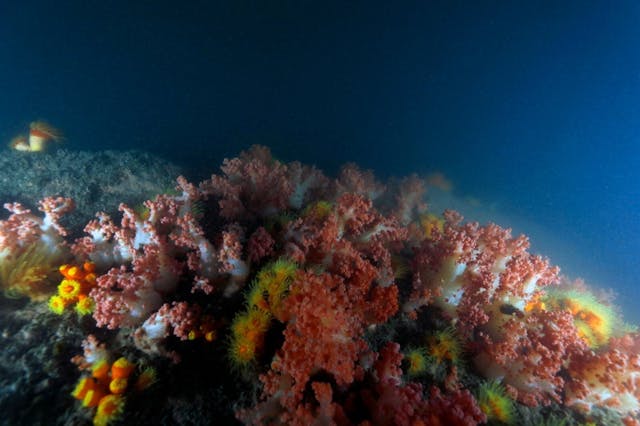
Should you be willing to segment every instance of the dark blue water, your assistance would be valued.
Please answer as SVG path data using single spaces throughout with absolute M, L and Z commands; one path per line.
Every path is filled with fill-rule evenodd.
M 454 181 L 456 196 L 480 199 L 480 208 L 532 236 L 535 251 L 544 252 L 573 276 L 581 276 L 596 286 L 616 289 L 629 318 L 635 319 L 631 307 L 640 294 L 635 282 L 640 275 L 640 212 L 640 6 L 635 1 L 605 2 L 460 2 L 345 2 L 277 1 L 183 2 L 27 1 L 0 4 L 0 138 L 7 141 L 34 119 L 43 118 L 66 131 L 68 148 L 93 150 L 134 148 L 152 151 L 188 167 L 193 180 L 214 171 L 221 159 L 255 143 L 269 145 L 278 158 L 314 163 L 330 173 L 349 160 L 385 176 L 440 170 Z

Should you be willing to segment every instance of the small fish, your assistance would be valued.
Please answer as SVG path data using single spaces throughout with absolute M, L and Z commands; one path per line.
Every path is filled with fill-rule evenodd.
M 523 318 L 524 317 L 524 313 L 512 305 L 508 304 L 502 304 L 500 308 L 501 313 L 505 314 L 506 315 L 515 315 L 519 318 Z

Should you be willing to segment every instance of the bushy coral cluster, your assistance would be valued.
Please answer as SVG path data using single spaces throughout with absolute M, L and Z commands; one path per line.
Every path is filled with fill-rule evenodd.
M 595 408 L 607 409 L 630 425 L 640 410 L 640 369 L 638 335 L 629 327 L 621 327 L 614 309 L 581 286 L 560 285 L 559 269 L 540 256 L 530 254 L 527 237 L 512 237 L 510 231 L 493 224 L 466 222 L 453 210 L 440 215 L 425 208 L 428 183 L 415 176 L 383 184 L 354 165 L 346 165 L 335 180 L 311 166 L 276 161 L 265 147 L 255 147 L 223 163 L 222 172 L 195 186 L 180 176 L 176 194 L 162 194 L 146 202 L 144 212 L 121 204 L 119 222 L 101 212 L 85 228 L 86 236 L 68 243 L 56 220 L 70 202 L 50 199 L 44 202 L 45 219 L 36 219 L 20 205 L 11 205 L 12 217 L 0 223 L 0 248 L 7 259 L 31 244 L 47 244 L 56 260 L 72 251 L 73 262 L 59 269 L 65 277 L 49 304 L 56 313 L 74 304 L 76 309 L 89 300 L 96 327 L 108 336 L 109 351 L 89 338 L 80 365 L 86 371 L 73 394 L 86 407 L 97 407 L 94 422 L 102 425 L 126 408 L 122 395 L 132 391 L 131 381 L 147 380 L 143 373 L 120 376 L 119 367 L 133 365 L 125 358 L 112 359 L 110 353 L 126 353 L 165 367 L 158 376 L 169 376 L 179 362 L 197 352 L 205 354 L 198 368 L 230 370 L 251 389 L 257 387 L 260 397 L 234 408 L 237 419 L 248 424 L 382 424 L 469 425 L 490 422 L 510 423 L 525 406 L 569 407 L 587 421 Z

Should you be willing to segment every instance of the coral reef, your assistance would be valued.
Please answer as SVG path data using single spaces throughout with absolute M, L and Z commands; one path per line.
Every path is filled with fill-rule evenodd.
M 161 172 L 147 171 L 148 184 L 100 212 L 84 226 L 84 235 L 69 235 L 60 224 L 71 202 L 64 198 L 44 198 L 41 218 L 18 204 L 8 204 L 12 216 L 0 222 L 0 239 L 7 263 L 35 244 L 45 244 L 49 251 L 35 263 L 56 264 L 58 283 L 27 299 L 2 299 L 2 365 L 22 365 L 3 376 L 0 404 L 10 422 L 36 424 L 49 417 L 59 424 L 209 424 L 213 421 L 228 424 L 391 424 L 398 425 L 551 424 L 637 424 L 640 407 L 640 338 L 633 327 L 624 325 L 613 307 L 583 285 L 573 285 L 546 259 L 529 252 L 528 240 L 496 225 L 465 222 L 455 211 L 431 212 L 425 202 L 430 183 L 415 176 L 382 184 L 372 173 L 347 164 L 334 180 L 311 166 L 275 160 L 267 148 L 255 146 L 222 164 L 221 172 L 196 185 L 179 176 L 174 191 L 162 191 L 150 178 Z M 56 402 L 49 408 L 28 401 L 35 393 Z M 148 198 L 140 209 L 128 203 L 145 193 Z M 58 151 L 56 159 L 64 161 L 77 154 Z M 121 193 L 102 187 L 97 196 Z M 94 207 L 114 198 L 110 196 L 89 204 Z

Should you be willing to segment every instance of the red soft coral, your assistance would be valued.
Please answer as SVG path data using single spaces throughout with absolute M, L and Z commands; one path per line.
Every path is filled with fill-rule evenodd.
M 486 416 L 480 408 L 476 400 L 468 389 L 452 391 L 444 394 L 436 387 L 432 387 L 430 393 L 428 401 L 428 407 L 425 411 L 423 421 L 425 425 L 434 426 L 472 426 L 487 422 Z
M 259 227 L 253 232 L 248 241 L 247 246 L 248 258 L 250 262 L 258 262 L 266 257 L 271 256 L 274 251 L 275 240 L 264 227 Z
M 494 333 L 490 336 L 481 332 L 479 341 L 475 346 L 477 353 L 475 363 L 480 372 L 490 380 L 501 379 L 513 397 L 528 405 L 534 406 L 539 403 L 546 404 L 552 401 L 559 402 L 563 389 L 564 381 L 560 374 L 569 356 L 580 353 L 585 349 L 585 344 L 575 328 L 571 314 L 567 311 L 553 311 L 535 310 L 523 318 L 513 317 L 503 323 L 499 334 Z
M 622 415 L 637 415 L 640 411 L 640 338 L 640 334 L 632 333 L 619 338 L 612 338 L 607 348 L 598 352 L 590 351 L 585 351 L 572 356 L 568 366 L 570 379 L 567 385 L 566 404 L 587 412 L 595 406 L 606 406 L 616 411 Z
M 305 272 L 300 274 L 291 286 L 291 293 L 284 303 L 284 309 L 290 313 L 286 316 L 291 318 L 284 332 L 285 341 L 271 365 L 272 370 L 262 378 L 265 385 L 265 393 L 270 396 L 282 391 L 282 377 L 289 378 L 290 386 L 281 399 L 282 405 L 292 412 L 302 399 L 303 392 L 312 375 L 321 371 L 331 375 L 339 387 L 348 386 L 362 372 L 356 361 L 361 353 L 368 347 L 361 337 L 362 325 L 350 310 L 350 302 L 342 281 L 339 277 L 326 273 L 318 275 Z
M 225 159 L 221 168 L 223 175 L 213 175 L 210 180 L 200 183 L 200 189 L 206 196 L 214 196 L 219 199 L 220 215 L 224 218 L 230 220 L 250 220 L 275 214 L 287 208 L 293 189 L 287 173 L 287 166 L 272 158 L 268 148 L 254 145 L 250 150 L 241 153 L 239 157 L 231 159 Z
M 482 227 L 477 223 L 461 224 L 462 218 L 459 214 L 450 211 L 445 213 L 444 232 L 436 232 L 433 238 L 425 239 L 416 252 L 413 260 L 414 276 L 414 289 L 411 299 L 406 304 L 404 310 L 411 313 L 415 308 L 432 301 L 428 298 L 435 295 L 434 303 L 449 316 L 465 324 L 465 334 L 469 335 L 474 328 L 488 322 L 493 313 L 500 310 L 502 305 L 509 305 L 522 312 L 527 304 L 536 298 L 543 287 L 558 281 L 558 267 L 550 267 L 547 260 L 527 253 L 528 239 L 524 236 L 511 238 L 511 231 L 492 224 Z

